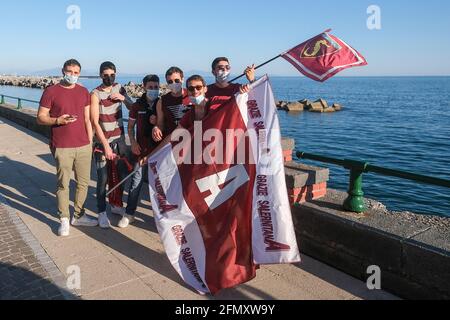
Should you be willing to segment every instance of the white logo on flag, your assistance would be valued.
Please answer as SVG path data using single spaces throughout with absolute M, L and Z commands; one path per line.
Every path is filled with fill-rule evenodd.
M 233 196 L 237 189 L 249 181 L 248 173 L 243 165 L 238 165 L 213 175 L 197 180 L 196 183 L 202 193 L 208 191 L 212 194 L 205 198 L 205 201 L 210 209 L 210 210 L 214 210 Z M 233 180 L 222 189 L 218 186 L 225 184 L 231 180 Z

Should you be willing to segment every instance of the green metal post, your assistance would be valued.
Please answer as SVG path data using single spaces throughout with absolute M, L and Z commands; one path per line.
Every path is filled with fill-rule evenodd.
M 348 198 L 344 201 L 344 209 L 351 212 L 362 213 L 366 210 L 363 197 L 364 193 L 362 189 L 362 178 L 368 164 L 363 162 L 350 160 L 346 160 L 346 168 L 350 170 L 350 182 L 348 194 L 349 194 Z
M 18 102 L 17 108 L 18 110 L 22 109 L 22 101 L 19 97 Z
M 5 102 L 4 95 L 1 95 L 1 99 L 0 104 L 5 104 Z

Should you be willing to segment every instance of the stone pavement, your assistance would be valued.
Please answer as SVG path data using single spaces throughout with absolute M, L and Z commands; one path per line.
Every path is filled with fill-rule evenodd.
M 53 262 L 43 250 L 38 258 L 35 252 L 38 253 L 39 248 L 31 249 L 39 244 L 33 236 L 32 236 L 23 223 L 14 213 L 10 214 L 7 206 L 0 204 L 0 300 L 62 300 L 70 297 L 69 293 L 63 295 L 64 289 L 62 290 L 52 282 L 61 274 Z
M 46 139 L 22 127 L 0 118 L 0 197 L 4 203 L 0 208 L 0 299 L 27 299 L 31 298 L 54 299 L 113 299 L 188 300 L 222 299 L 226 300 L 273 299 L 292 300 L 331 299 L 344 300 L 367 299 L 399 299 L 383 290 L 369 291 L 365 283 L 302 254 L 302 263 L 290 265 L 278 265 L 262 266 L 254 280 L 232 289 L 225 290 L 215 297 L 199 295 L 185 285 L 168 261 L 154 223 L 146 187 L 137 214 L 137 221 L 125 230 L 117 229 L 118 217 L 110 216 L 113 228 L 107 231 L 99 228 L 72 228 L 68 238 L 58 238 L 57 233 L 59 222 L 56 212 L 55 188 L 56 184 L 54 161 L 49 151 Z M 95 181 L 91 180 L 86 206 L 88 215 L 95 216 Z M 80 288 L 68 289 L 66 279 L 72 280 L 74 266 L 81 271 Z M 8 270 L 7 276 L 3 276 L 4 270 Z M 72 183 L 72 200 L 74 187 Z

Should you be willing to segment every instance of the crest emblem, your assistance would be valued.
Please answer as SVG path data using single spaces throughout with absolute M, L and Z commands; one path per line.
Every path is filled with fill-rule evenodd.
M 335 41 L 325 33 L 317 37 L 306 43 L 301 53 L 301 58 L 317 58 L 319 57 L 333 54 L 337 52 L 341 49 L 341 46 Z

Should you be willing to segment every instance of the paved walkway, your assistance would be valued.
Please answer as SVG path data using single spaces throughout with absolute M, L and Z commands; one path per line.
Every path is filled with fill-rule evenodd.
M 364 283 L 305 255 L 301 264 L 264 266 L 259 271 L 255 280 L 232 289 L 225 290 L 215 297 L 199 295 L 185 285 L 168 261 L 154 223 L 147 188 L 144 193 L 137 215 L 137 222 L 125 230 L 114 227 L 108 231 L 97 228 L 71 228 L 71 235 L 65 239 L 57 237 L 59 222 L 56 212 L 55 188 L 56 182 L 54 162 L 48 148 L 46 139 L 0 117 L 0 276 L 0 299 L 28 298 L 55 299 L 161 299 L 178 300 L 211 299 L 243 300 L 250 299 L 282 299 L 286 300 L 327 299 L 349 300 L 358 299 L 396 299 L 396 297 L 383 291 L 369 291 Z M 86 210 L 89 215 L 95 216 L 95 181 L 91 180 Z M 79 289 L 70 290 L 65 284 L 72 283 L 73 265 L 81 271 L 81 285 Z M 110 216 L 113 226 L 117 226 L 119 218 Z M 5 270 L 9 270 L 8 276 L 3 276 Z M 21 295 L 17 292 L 31 292 Z M 54 288 L 60 288 L 59 293 Z
M 62 291 L 54 283 L 59 276 L 60 282 L 64 280 L 61 274 L 52 261 L 29 232 L 23 223 L 14 212 L 10 212 L 9 207 L 0 204 L 0 300 L 30 300 L 34 299 L 43 300 L 62 300 L 66 298 Z M 42 251 L 40 256 L 39 249 Z

